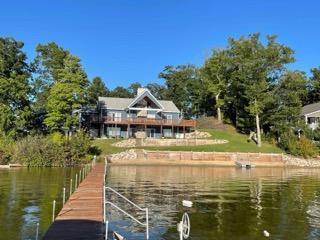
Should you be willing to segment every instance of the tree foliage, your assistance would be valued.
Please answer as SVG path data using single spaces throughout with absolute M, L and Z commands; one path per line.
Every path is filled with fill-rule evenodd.
M 30 86 L 29 81 L 30 75 L 30 69 L 26 61 L 26 54 L 22 51 L 23 43 L 10 38 L 0 38 L 0 110 L 1 114 L 0 121 L 0 134 L 15 136 L 18 130 L 24 131 L 28 129 L 28 124 L 31 116 L 29 96 L 30 98 Z
M 109 92 L 109 91 L 102 79 L 99 77 L 95 77 L 90 84 L 89 88 L 88 86 L 87 95 L 88 103 L 91 104 L 96 104 L 98 100 L 98 97 L 104 97 L 108 96 Z
M 85 99 L 86 89 L 88 85 L 88 81 L 87 76 L 82 67 L 79 58 L 70 54 L 66 56 L 64 63 L 64 68 L 58 70 L 56 75 L 57 79 L 52 85 L 48 99 L 47 106 L 47 114 L 45 119 L 45 123 L 50 129 L 54 130 L 58 130 L 63 128 L 70 129 L 74 125 L 76 125 L 78 121 L 77 117 L 74 113 L 75 110 L 79 110 L 85 103 L 86 105 Z

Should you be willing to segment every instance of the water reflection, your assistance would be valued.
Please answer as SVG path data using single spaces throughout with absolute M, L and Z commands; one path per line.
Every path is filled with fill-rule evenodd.
M 68 186 L 70 176 L 74 177 L 75 171 L 71 168 L 21 168 L 17 169 L 0 169 L 0 239 L 7 240 L 24 239 L 22 240 L 35 239 L 36 229 L 36 225 L 39 221 L 40 227 L 40 237 L 42 236 L 49 226 L 51 222 L 52 210 L 52 201 L 57 199 L 57 210 L 61 207 L 62 191 L 63 186 Z
M 111 166 L 108 172 L 108 184 L 139 204 L 150 208 L 151 239 L 177 239 L 176 225 L 181 217 L 184 210 L 181 205 L 182 199 L 188 199 L 194 202 L 194 207 L 189 211 L 192 226 L 190 239 L 265 239 L 262 233 L 266 228 L 271 234 L 271 239 L 320 239 L 320 213 L 319 209 L 320 199 L 320 170 L 314 169 L 307 169 L 259 168 L 248 170 L 233 168 L 174 166 Z M 144 229 L 131 222 L 114 210 L 110 210 L 110 217 L 113 221 L 111 227 L 123 233 L 130 239 L 143 239 Z M 125 203 L 113 196 L 107 196 L 122 206 L 127 207 Z M 143 215 L 131 208 L 134 215 L 143 220 Z

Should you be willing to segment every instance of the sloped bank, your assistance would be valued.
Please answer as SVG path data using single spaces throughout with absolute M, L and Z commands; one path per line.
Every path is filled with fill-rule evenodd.
M 148 151 L 141 149 L 136 150 L 132 149 L 124 152 L 119 153 L 110 155 L 107 158 L 108 162 L 119 165 L 130 164 L 134 165 L 145 164 L 160 164 L 187 165 L 201 165 L 224 166 L 235 166 L 235 161 L 249 161 L 256 166 L 270 166 L 274 167 L 278 166 L 280 167 L 285 166 L 284 155 L 282 154 L 258 153 L 249 153 L 227 152 L 197 152 L 175 151 Z

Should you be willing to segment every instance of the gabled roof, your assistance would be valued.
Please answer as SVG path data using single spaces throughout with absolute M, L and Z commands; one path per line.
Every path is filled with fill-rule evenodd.
M 320 102 L 316 103 L 315 103 L 303 106 L 302 110 L 301 111 L 301 115 L 307 115 L 315 112 L 320 111 Z
M 127 109 L 130 104 L 132 103 L 135 98 L 126 98 L 106 97 L 99 97 L 98 100 L 101 105 L 105 105 L 103 106 L 110 109 L 116 109 L 123 110 Z M 162 100 L 157 100 L 163 107 L 163 111 L 166 112 L 171 112 L 180 113 L 179 109 L 176 106 L 172 101 Z
M 155 103 L 153 104 L 156 104 L 160 109 L 164 109 L 164 108 L 160 102 L 152 95 L 148 89 L 143 89 L 133 100 L 128 107 L 131 108 L 137 103 L 145 97 L 147 97 Z

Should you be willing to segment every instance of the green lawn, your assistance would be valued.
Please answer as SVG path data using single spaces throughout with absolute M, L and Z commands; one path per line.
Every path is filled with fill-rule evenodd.
M 209 145 L 205 145 L 188 147 L 182 146 L 160 147 L 145 147 L 145 149 L 154 150 L 160 150 L 183 151 L 201 151 L 208 152 L 212 151 L 221 152 L 250 152 L 273 153 L 282 153 L 281 149 L 269 143 L 265 142 L 262 143 L 262 147 L 259 148 L 254 142 L 247 142 L 247 135 L 240 134 L 233 130 L 208 129 L 202 129 L 199 131 L 205 131 L 211 133 L 213 139 L 224 139 L 230 141 L 225 144 Z
M 228 143 L 224 144 L 211 145 L 193 146 L 179 146 L 157 147 L 143 147 L 144 149 L 149 150 L 159 150 L 182 151 L 200 151 L 209 152 L 213 151 L 220 152 L 250 152 L 273 153 L 282 153 L 281 149 L 273 145 L 263 141 L 261 148 L 257 147 L 255 143 L 251 142 L 247 143 L 247 135 L 240 134 L 233 130 L 206 129 L 202 129 L 199 131 L 206 131 L 211 133 L 213 139 L 224 139 L 229 141 Z M 98 146 L 102 151 L 102 155 L 109 154 L 120 152 L 126 150 L 125 148 L 118 148 L 110 145 L 113 143 L 120 140 L 108 139 L 103 140 L 94 140 L 94 145 Z
M 125 151 L 127 149 L 125 148 L 120 148 L 112 146 L 112 144 L 118 141 L 122 141 L 121 140 L 111 139 L 96 139 L 93 141 L 93 145 L 98 147 L 102 152 L 101 155 L 107 155 L 119 152 Z

